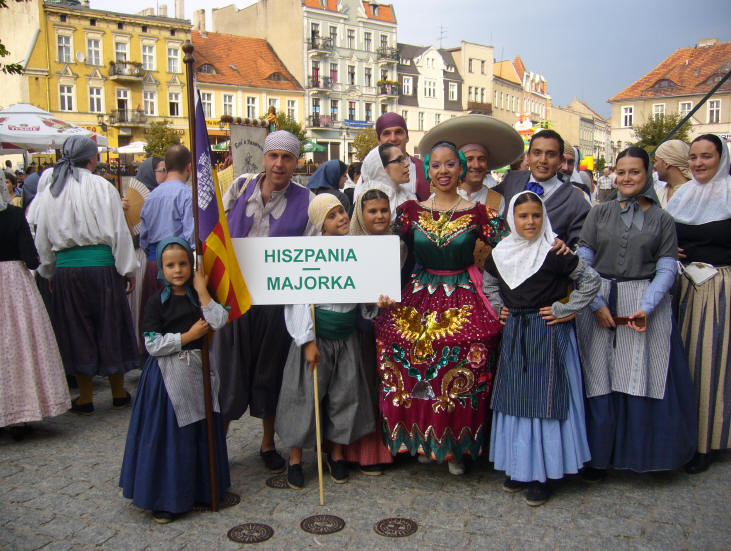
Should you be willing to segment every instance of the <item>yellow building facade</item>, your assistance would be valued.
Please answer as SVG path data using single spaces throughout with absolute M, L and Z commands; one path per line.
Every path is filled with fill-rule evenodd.
M 182 46 L 192 35 L 189 21 L 164 17 L 123 14 L 90 9 L 82 6 L 51 2 L 39 3 L 39 32 L 31 45 L 24 76 L 28 102 L 49 111 L 58 117 L 106 136 L 110 146 L 117 147 L 136 141 L 146 141 L 146 132 L 151 122 L 167 120 L 184 143 L 189 144 L 187 114 L 187 95 Z

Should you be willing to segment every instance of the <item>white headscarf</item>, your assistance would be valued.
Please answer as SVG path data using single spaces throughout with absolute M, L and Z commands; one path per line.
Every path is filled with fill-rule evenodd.
M 394 219 L 397 207 L 406 201 L 416 199 L 416 195 L 409 190 L 409 184 L 397 184 L 393 182 L 384 167 L 379 154 L 378 147 L 374 147 L 366 156 L 361 167 L 361 177 L 355 188 L 354 195 L 355 201 L 361 194 L 370 189 L 378 189 L 384 192 L 388 196 L 391 210 L 392 219 Z
M 514 214 L 515 202 L 521 196 L 532 192 L 524 191 L 513 196 L 510 202 L 507 214 L 507 223 L 511 231 L 510 235 L 502 240 L 492 251 L 492 256 L 502 279 L 504 280 L 510 289 L 516 288 L 540 269 L 553 245 L 555 238 L 545 207 L 540 199 L 543 211 L 543 222 L 541 230 L 535 238 L 530 240 L 519 235 L 515 227 Z
M 678 223 L 692 225 L 698 225 L 731 218 L 731 176 L 729 176 L 729 151 L 725 139 L 720 137 L 722 145 L 722 152 L 718 170 L 708 183 L 702 184 L 694 178 L 677 189 L 668 203 L 666 209 Z

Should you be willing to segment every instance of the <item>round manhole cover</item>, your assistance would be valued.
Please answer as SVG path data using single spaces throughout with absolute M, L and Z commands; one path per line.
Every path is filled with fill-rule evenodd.
M 410 519 L 404 518 L 388 518 L 378 522 L 374 525 L 374 529 L 377 534 L 387 537 L 406 537 L 415 533 L 418 527 L 416 522 Z
M 232 507 L 239 504 L 241 500 L 240 496 L 238 494 L 231 492 L 225 492 L 219 504 L 219 509 L 224 509 Z M 210 505 L 206 504 L 197 504 L 193 506 L 193 511 L 200 512 L 207 512 L 212 510 Z
M 236 526 L 229 530 L 227 534 L 228 538 L 235 542 L 248 544 L 255 543 L 259 543 L 267 540 L 272 537 L 274 532 L 272 528 L 266 524 L 254 523 L 245 523 Z
M 289 488 L 287 483 L 287 479 L 286 474 L 281 474 L 268 478 L 266 481 L 266 485 L 272 488 L 279 489 L 285 489 Z
M 318 535 L 332 534 L 341 530 L 344 528 L 345 524 L 344 520 L 336 516 L 330 515 L 315 515 L 304 519 L 301 523 L 301 528 L 306 532 Z

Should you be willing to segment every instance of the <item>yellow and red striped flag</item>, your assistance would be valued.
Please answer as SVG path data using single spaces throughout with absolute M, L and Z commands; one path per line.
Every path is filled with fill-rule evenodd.
M 197 205 L 198 210 L 199 238 L 202 244 L 202 254 L 205 273 L 209 275 L 208 285 L 216 301 L 228 308 L 229 321 L 233 321 L 245 313 L 251 307 L 251 299 L 235 255 L 223 207 L 221 193 L 218 184 L 216 172 L 212 167 L 209 141 L 199 92 L 196 101 L 195 121 L 196 165 L 198 190 Z

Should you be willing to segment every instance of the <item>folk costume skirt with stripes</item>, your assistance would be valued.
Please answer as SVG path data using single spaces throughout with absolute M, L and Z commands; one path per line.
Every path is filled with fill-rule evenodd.
M 156 356 L 149 356 L 145 363 L 134 400 L 127 437 L 119 485 L 123 488 L 123 497 L 132 498 L 134 505 L 143 509 L 168 511 L 172 513 L 181 513 L 191 510 L 195 503 L 211 503 L 206 421 L 201 420 L 180 428 L 161 373 Z M 214 412 L 213 418 L 215 459 L 219 500 L 230 484 L 230 477 L 226 443 L 221 415 Z
M 560 415 L 553 415 L 549 419 L 551 395 L 561 396 L 562 392 L 550 392 L 551 385 L 541 385 L 539 376 L 532 388 L 544 388 L 543 405 L 527 404 L 523 398 L 516 396 L 506 398 L 514 407 L 526 409 L 541 409 L 540 416 L 532 417 L 515 416 L 497 410 L 493 401 L 492 429 L 490 436 L 490 460 L 495 464 L 495 469 L 504 471 L 512 480 L 527 482 L 534 481 L 545 482 L 548 478 L 559 479 L 565 475 L 577 473 L 590 458 L 585 423 L 582 379 L 576 339 L 573 324 L 564 323 L 549 327 L 538 318 L 555 351 L 561 350 L 560 356 L 550 359 L 551 349 L 536 350 L 536 339 L 531 338 L 539 328 L 537 323 L 531 323 L 530 331 L 523 335 L 513 330 L 522 322 L 514 317 L 509 317 L 505 329 L 494 392 L 499 395 L 501 385 L 509 385 L 509 381 L 518 379 L 509 375 L 512 370 L 527 371 L 538 368 L 538 364 L 525 366 L 513 357 L 510 335 L 518 339 L 526 338 L 526 350 L 528 355 L 540 355 L 546 359 L 544 369 L 550 369 L 554 377 L 562 378 L 560 387 L 565 388 L 565 407 Z M 560 341 L 565 343 L 559 347 L 555 345 Z
M 592 457 L 591 466 L 602 469 L 611 467 L 642 472 L 670 470 L 680 467 L 692 458 L 696 447 L 696 407 L 687 363 L 677 329 L 673 323 L 669 296 L 666 296 L 647 319 L 647 330 L 642 334 L 622 325 L 615 330 L 601 327 L 589 306 L 580 313 L 577 320 L 580 347 L 585 378 L 587 430 Z M 614 282 L 602 279 L 602 296 L 609 297 L 611 288 L 615 285 L 617 300 L 613 315 L 628 316 L 637 310 L 648 280 Z
M 103 376 L 122 374 L 138 367 L 137 341 L 125 290 L 125 280 L 116 270 L 114 266 L 92 266 L 88 267 L 57 267 L 53 277 L 52 306 L 52 320 L 64 366 L 69 375 Z
M 685 276 L 680 276 L 679 317 L 680 332 L 687 356 L 696 399 L 698 404 L 698 453 L 707 453 L 711 450 L 731 449 L 731 266 L 716 266 L 719 272 L 711 279 L 697 286 Z
M 22 261 L 2 261 L 0 265 L 0 287 L 2 295 L 0 306 L 0 427 L 39 420 L 59 415 L 68 410 L 71 405 L 62 362 L 48 315 L 31 273 Z

